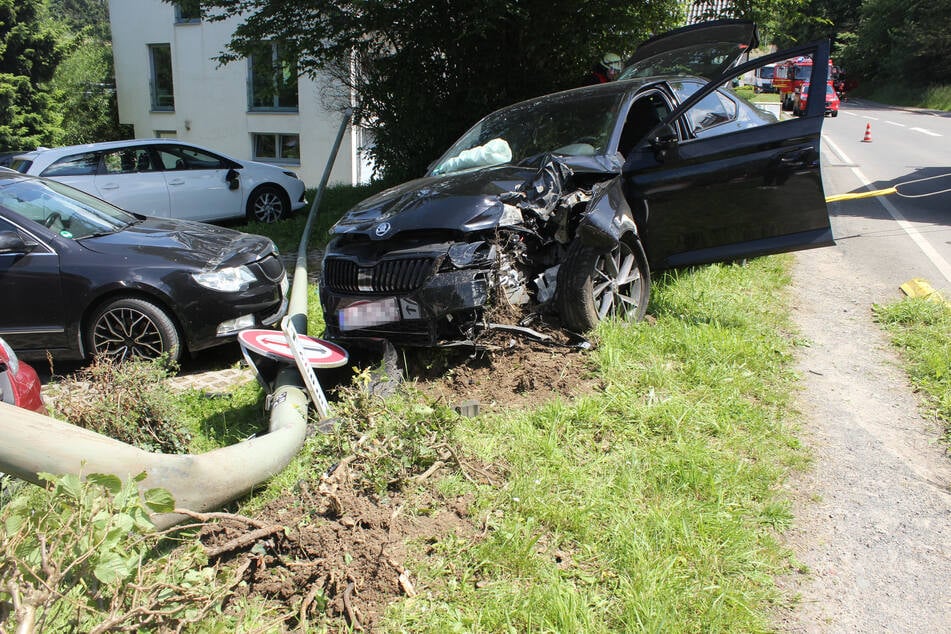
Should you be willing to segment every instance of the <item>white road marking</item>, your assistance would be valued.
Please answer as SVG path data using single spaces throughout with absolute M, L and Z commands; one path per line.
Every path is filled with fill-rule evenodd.
M 876 117 L 874 117 L 866 115 L 862 115 L 862 118 L 864 118 L 877 121 L 880 120 Z
M 913 224 L 906 220 L 902 213 L 884 196 L 875 197 L 897 223 L 915 243 L 938 270 L 940 274 L 944 276 L 947 281 L 951 283 L 951 265 L 936 251 L 932 245 L 925 240 Z M 845 164 L 849 164 L 852 171 L 866 189 L 870 192 L 874 190 L 871 182 L 837 145 L 824 136 L 823 139 Z
M 888 121 L 887 120 L 883 122 L 888 124 L 899 127 L 905 127 L 904 124 L 901 124 L 896 122 Z
M 846 111 L 842 111 L 843 113 L 849 116 L 857 117 L 858 115 L 852 112 Z
M 942 135 L 938 133 L 928 130 L 921 128 L 914 127 L 912 128 L 908 128 L 912 131 L 920 132 L 933 137 L 941 137 Z

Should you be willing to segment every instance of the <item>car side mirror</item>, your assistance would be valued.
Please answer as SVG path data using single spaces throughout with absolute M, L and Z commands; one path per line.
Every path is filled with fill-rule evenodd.
M 679 139 L 676 129 L 670 124 L 666 124 L 658 129 L 656 134 L 651 138 L 650 143 L 658 162 L 663 162 L 669 158 L 674 151 Z
M 230 190 L 237 190 L 239 187 L 239 174 L 236 170 L 232 168 L 226 173 L 225 179 L 228 183 Z
M 9 231 L 0 231 L 0 254 L 25 254 L 30 252 L 35 248 L 36 244 L 27 244 L 17 232 Z

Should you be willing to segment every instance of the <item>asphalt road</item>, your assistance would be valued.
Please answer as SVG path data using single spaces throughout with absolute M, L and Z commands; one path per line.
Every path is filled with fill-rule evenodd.
M 897 192 L 880 196 L 830 203 L 834 232 L 840 248 L 856 252 L 855 257 L 879 278 L 884 287 L 894 288 L 911 278 L 922 277 L 951 298 L 951 113 L 906 110 L 851 100 L 842 104 L 838 118 L 826 118 L 823 129 L 823 173 L 826 196 L 897 187 Z M 869 125 L 871 141 L 863 141 Z
M 797 253 L 793 287 L 793 313 L 802 343 L 796 355 L 803 386 L 796 398 L 802 439 L 815 457 L 809 469 L 793 474 L 787 485 L 794 501 L 794 523 L 784 537 L 800 562 L 780 584 L 799 599 L 793 607 L 777 610 L 776 628 L 791 633 L 890 632 L 948 632 L 951 619 L 951 463 L 939 438 L 942 426 L 922 409 L 895 350 L 873 318 L 871 304 L 898 301 L 900 283 L 921 276 L 943 291 L 951 290 L 947 266 L 951 256 L 951 193 L 920 198 L 905 198 L 895 194 L 833 203 L 829 207 L 837 246 Z M 825 120 L 822 157 L 826 195 L 879 189 L 951 172 L 951 118 L 851 102 L 845 104 L 838 118 Z M 931 193 L 951 187 L 951 178 L 945 177 L 898 187 L 902 192 Z M 871 124 L 871 142 L 862 142 L 867 124 Z

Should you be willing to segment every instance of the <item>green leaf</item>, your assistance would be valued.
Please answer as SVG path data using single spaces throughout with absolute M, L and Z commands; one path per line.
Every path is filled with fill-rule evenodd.
M 114 475 L 108 474 L 94 473 L 87 476 L 87 481 L 93 484 L 101 486 L 110 492 L 114 496 L 118 494 L 122 488 L 122 483 L 121 479 Z
M 127 560 L 123 559 L 119 554 L 113 551 L 108 551 L 102 554 L 93 572 L 96 578 L 103 583 L 108 584 L 112 584 L 119 580 L 128 577 L 131 571 Z
M 153 488 L 146 491 L 144 495 L 145 504 L 154 512 L 172 512 L 175 507 L 175 502 L 173 497 L 168 490 L 161 488 Z
M 82 492 L 82 484 L 80 478 L 74 474 L 67 474 L 56 479 L 56 486 L 54 491 L 54 495 L 65 495 L 74 500 L 80 500 Z

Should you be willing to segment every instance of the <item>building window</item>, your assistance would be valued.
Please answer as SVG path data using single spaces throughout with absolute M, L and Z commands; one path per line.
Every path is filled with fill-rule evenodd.
M 164 138 L 177 139 L 177 130 L 154 130 L 154 138 Z
M 179 24 L 201 23 L 201 8 L 199 0 L 183 0 L 175 3 L 175 22 Z
M 170 44 L 149 44 L 150 68 L 151 110 L 156 111 L 174 111 L 174 98 L 172 74 L 172 64 Z
M 298 111 L 298 82 L 297 59 L 285 53 L 277 42 L 267 42 L 259 45 L 258 50 L 249 57 L 249 110 L 277 110 Z
M 253 134 L 253 159 L 258 160 L 279 163 L 287 163 L 300 164 L 299 134 Z

